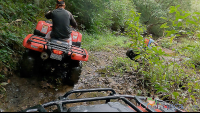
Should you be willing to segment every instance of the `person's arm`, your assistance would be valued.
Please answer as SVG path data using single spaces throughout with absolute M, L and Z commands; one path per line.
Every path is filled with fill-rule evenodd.
M 153 43 L 157 46 L 159 45 L 155 42 Z
M 67 11 L 70 17 L 70 25 L 75 28 L 77 27 L 77 23 L 72 14 L 68 11 Z
M 45 14 L 45 17 L 48 19 L 52 19 L 52 15 L 51 17 L 52 13 L 53 12 L 49 11 Z
M 154 40 L 150 38 L 149 45 L 148 43 L 149 47 L 152 42 L 155 46 L 159 46 L 158 45 Z
M 157 42 L 152 39 L 150 39 L 152 43 L 154 43 L 155 46 L 158 46 L 158 44 L 156 43 Z

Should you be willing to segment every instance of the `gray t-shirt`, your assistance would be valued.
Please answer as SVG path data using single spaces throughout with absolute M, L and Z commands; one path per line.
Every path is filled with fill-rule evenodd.
M 70 12 L 62 8 L 57 8 L 59 9 L 56 9 L 46 14 L 45 15 L 46 18 L 48 19 L 52 19 L 53 25 L 51 34 L 51 38 L 58 39 L 58 40 L 62 39 L 66 39 L 70 38 L 71 31 L 70 29 L 70 25 L 74 27 L 75 29 L 77 26 L 77 24 L 75 20 Z

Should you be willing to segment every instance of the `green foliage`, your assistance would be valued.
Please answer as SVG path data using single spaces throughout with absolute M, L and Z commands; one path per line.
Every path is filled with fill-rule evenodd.
M 162 38 L 162 40 L 158 43 L 162 46 L 160 47 L 171 49 L 171 48 L 173 44 L 169 38 Z
M 125 26 L 126 19 L 130 17 L 129 13 L 133 6 L 132 2 L 129 1 L 131 0 L 125 0 L 122 2 L 119 0 L 94 0 L 96 1 L 88 0 L 79 0 L 77 3 L 77 0 L 66 0 L 66 4 L 70 4 L 67 7 L 68 10 L 72 12 L 73 16 L 74 14 L 76 18 L 75 18 L 79 24 L 81 28 L 80 29 L 86 30 L 90 32 L 101 33 L 101 32 L 105 32 L 111 29 L 117 31 L 118 31 L 121 29 L 125 29 L 126 25 Z
M 175 71 L 173 71 L 174 76 L 171 77 L 174 84 L 184 84 L 184 87 L 187 87 L 188 89 L 187 95 L 190 95 L 190 99 L 194 101 L 195 101 L 194 105 L 195 103 L 196 105 L 196 98 L 199 96 L 195 96 L 197 92 L 198 94 L 199 92 L 198 82 L 195 81 L 199 81 L 199 77 L 196 76 L 196 69 L 194 64 L 198 63 L 199 61 L 195 59 L 199 58 L 198 51 L 199 50 L 198 45 L 198 41 L 193 41 L 190 39 L 190 41 L 188 41 L 189 39 L 186 40 L 186 38 L 180 39 L 183 34 L 179 32 L 185 30 L 186 31 L 185 34 L 191 38 L 197 38 L 195 34 L 196 34 L 197 31 L 196 30 L 200 27 L 198 26 L 199 20 L 198 18 L 193 16 L 194 15 L 199 13 L 194 12 L 193 14 L 189 12 L 185 12 L 185 11 L 179 9 L 180 5 L 176 6 L 172 6 L 170 9 L 170 14 L 174 15 L 174 18 L 169 20 L 172 24 L 172 26 L 174 27 L 167 31 L 167 36 L 172 36 L 171 38 L 174 46 L 175 48 L 175 50 L 179 50 L 179 53 L 184 56 L 192 58 L 186 61 L 181 64 L 182 65 L 174 63 L 173 66 L 173 70 L 177 70 Z M 180 90 L 176 92 L 173 92 L 173 96 L 174 96 L 176 100 L 174 101 L 179 101 L 179 103 L 183 103 L 183 102 L 179 100 L 183 97 L 181 96 L 177 97 L 178 93 L 179 95 L 183 92 Z M 179 40 L 183 42 L 178 45 L 174 39 Z M 165 24 L 164 26 L 167 28 L 171 28 Z M 197 89 L 195 90 L 194 91 L 194 86 Z M 178 89 L 179 88 L 175 89 L 178 90 Z M 187 77 L 190 76 L 189 78 Z
M 141 13 L 141 17 L 140 19 L 141 23 L 147 26 L 147 31 L 155 36 L 159 37 L 163 35 L 162 29 L 160 29 L 160 27 L 163 23 L 168 22 L 161 19 L 160 18 L 160 17 L 164 17 L 168 19 L 172 18 L 174 17 L 169 15 L 169 11 L 171 6 L 175 6 L 179 4 L 183 10 L 190 10 L 191 6 L 191 1 L 185 0 L 133 0 L 133 1 L 135 4 L 136 8 L 139 13 Z
M 145 27 L 143 27 L 143 25 L 139 22 L 140 18 L 140 13 L 138 13 L 133 10 L 131 12 L 131 17 L 133 18 L 129 18 L 126 23 L 128 26 L 126 30 L 127 33 L 125 34 L 130 37 L 132 42 L 133 42 L 130 46 L 134 48 L 142 48 L 144 44 L 143 36 L 141 34 L 145 31 Z
M 180 43 L 178 49 L 180 53 L 191 58 L 193 63 L 195 64 L 199 64 L 199 61 L 197 60 L 199 57 L 199 52 L 198 54 L 199 46 L 199 42 L 197 38 L 199 38 L 199 33 L 198 28 L 199 30 L 199 24 L 200 20 L 198 15 L 200 14 L 197 12 L 192 13 L 186 12 L 182 10 L 178 9 L 180 8 L 179 4 L 178 6 L 172 6 L 170 12 L 173 15 L 175 15 L 174 18 L 169 20 L 172 24 L 173 25 L 173 29 L 169 29 L 165 31 L 167 32 L 166 36 L 172 36 L 170 42 L 174 44 L 172 45 L 175 45 L 175 42 L 172 40 L 176 39 L 180 40 L 181 36 L 183 35 L 187 36 L 190 40 L 189 42 L 188 39 L 182 39 L 183 42 L 180 46 Z M 165 26 L 165 28 L 170 28 L 166 23 L 161 26 Z M 190 39 L 196 39 L 196 41 L 190 41 L 192 40 Z M 181 32 L 179 31 L 185 31 L 184 34 Z
M 5 77 L 5 75 L 0 74 L 0 82 L 4 82 L 3 81 Z
M 109 67 L 108 67 L 110 71 L 114 72 L 118 72 L 123 74 L 124 73 L 130 73 L 135 71 L 138 70 L 139 64 L 134 62 L 135 61 L 132 61 L 128 58 L 116 57 L 113 61 L 113 66 Z
M 16 64 L 20 55 L 23 51 L 22 42 L 25 37 L 29 34 L 33 33 L 33 31 L 37 22 L 38 14 L 41 10 L 41 9 L 36 6 L 33 1 L 13 0 L 15 1 L 8 0 L 6 1 L 0 0 L 0 22 L 1 20 L 0 27 L 0 51 L 1 55 L 0 57 L 0 61 L 3 65 L 11 70 L 16 69 Z
M 5 90 L 4 86 L 7 85 L 7 83 L 3 82 L 5 78 L 5 76 L 0 74 L 0 97 L 5 93 L 6 89 Z
M 111 19 L 113 23 L 111 25 L 111 29 L 115 31 L 119 31 L 119 33 L 122 28 L 126 29 L 124 28 L 127 26 L 126 23 L 127 19 L 132 18 L 133 18 L 130 11 L 131 11 L 132 8 L 133 10 L 133 3 L 128 0 L 124 0 L 122 3 L 121 0 L 111 0 L 109 4 L 110 5 L 105 6 L 111 11 L 112 11 L 111 17 L 112 17 Z
M 139 73 L 144 76 L 145 80 L 149 80 L 151 83 L 151 87 L 152 87 L 156 90 L 156 94 L 161 93 L 171 97 L 175 103 L 184 103 L 183 99 L 186 95 L 190 96 L 190 100 L 196 101 L 197 95 L 199 92 L 198 82 L 194 81 L 199 81 L 199 77 L 196 76 L 195 67 L 195 65 L 190 61 L 191 62 L 186 61 L 181 63 L 175 62 L 175 55 L 174 57 L 174 61 L 166 61 L 163 57 L 167 55 L 162 51 L 162 50 L 157 47 L 153 47 L 150 49 L 141 49 L 139 58 L 142 65 L 139 65 Z M 163 41 L 162 39 L 161 43 L 162 43 L 166 41 L 170 44 L 168 45 L 164 45 L 164 46 L 172 48 L 177 47 L 178 43 L 174 40 L 180 39 L 182 35 L 179 31 L 188 29 L 190 27 L 188 27 L 184 25 L 189 25 L 188 22 L 191 24 L 196 25 L 196 21 L 190 19 L 190 21 L 189 22 L 187 18 L 189 18 L 191 14 L 182 10 L 181 9 L 181 13 L 178 8 L 180 7 L 178 6 L 172 6 L 170 9 L 170 13 L 175 17 L 172 19 L 166 20 L 172 23 L 171 24 L 165 23 L 160 26 L 165 29 L 166 35 L 167 37 L 172 36 L 167 40 Z M 138 19 L 133 23 L 130 18 L 129 21 L 129 30 L 128 35 L 133 43 L 129 46 L 133 48 L 143 48 L 144 46 L 144 41 L 143 37 L 139 34 L 142 30 L 143 32 L 143 27 L 139 24 L 140 16 L 139 14 L 133 11 L 132 13 L 135 15 L 138 14 Z M 197 54 L 193 54 L 197 51 L 198 46 L 198 42 L 197 40 L 195 45 L 191 45 L 191 43 L 185 44 L 183 42 L 184 49 L 181 49 L 187 52 L 192 51 L 189 49 L 185 49 L 188 48 L 194 49 L 192 54 L 191 52 L 189 56 L 198 56 L 198 52 L 196 52 Z M 188 88 L 188 92 L 183 95 L 180 95 L 185 91 L 181 89 L 184 88 Z M 192 30 L 187 32 L 184 34 L 191 35 L 196 32 L 190 32 L 194 29 L 190 29 Z M 178 53 L 178 52 L 182 53 L 183 51 L 179 50 L 177 48 L 173 49 Z M 189 84 L 193 82 L 195 82 L 195 84 Z M 177 21 L 181 19 L 183 21 Z M 162 17 L 164 18 L 162 19 L 168 19 L 166 18 Z
M 181 10 L 181 6 L 179 5 L 175 6 L 171 6 L 169 12 L 171 16 L 173 16 L 174 17 L 170 19 L 164 18 L 162 18 L 168 22 L 163 24 L 162 23 L 161 28 L 165 28 L 166 32 L 167 32 L 166 36 L 176 36 L 173 38 L 178 38 L 182 36 L 188 36 L 190 38 L 197 38 L 200 36 L 198 35 L 199 29 L 198 31 L 199 27 L 200 19 L 199 17 L 200 13 L 196 12 L 187 12 L 183 10 Z M 174 27 L 169 27 L 169 26 L 173 26 Z
M 87 32 L 83 32 L 82 35 L 83 35 L 82 44 L 83 42 L 82 47 L 89 51 L 112 51 L 113 49 L 117 49 L 117 47 L 126 47 L 128 46 L 123 43 L 127 42 L 128 38 L 123 36 L 116 36 L 111 33 L 108 32 L 100 35 L 101 34 L 88 34 Z
M 95 1 L 89 0 L 78 0 L 80 1 L 74 0 L 66 0 L 66 4 L 70 4 L 67 8 L 68 10 L 72 12 L 73 15 L 75 15 L 75 18 L 80 25 L 81 29 L 83 29 L 92 30 L 92 29 L 94 25 L 94 23 L 96 20 L 94 19 L 102 9 L 105 9 L 104 3 L 108 1 L 109 0 L 99 0 Z M 105 20 L 108 18 L 109 18 L 111 17 L 106 17 Z

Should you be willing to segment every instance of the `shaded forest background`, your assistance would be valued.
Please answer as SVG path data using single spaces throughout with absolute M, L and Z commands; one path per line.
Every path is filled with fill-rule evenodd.
M 87 32 L 92 34 L 95 33 L 105 33 L 110 31 L 116 34 L 124 33 L 128 31 L 128 20 L 133 19 L 134 21 L 135 17 L 131 14 L 131 10 L 141 13 L 141 16 L 139 21 L 143 29 L 141 32 L 145 31 L 149 34 L 153 34 L 153 37 L 158 38 L 163 36 L 164 28 L 160 28 L 161 25 L 166 22 L 169 24 L 173 24 L 169 20 L 175 17 L 169 14 L 170 7 L 173 6 L 180 5 L 182 10 L 191 12 L 198 11 L 198 0 L 194 0 L 190 1 L 186 0 L 167 0 L 169 1 L 161 0 L 125 0 L 122 2 L 119 0 L 98 0 L 94 1 L 90 0 L 65 0 L 66 4 L 66 9 L 72 12 L 79 25 L 79 29 Z M 12 60 L 10 56 L 14 56 L 18 53 L 20 53 L 22 48 L 21 44 L 22 40 L 27 34 L 32 33 L 36 25 L 39 20 L 45 20 L 44 15 L 47 11 L 55 9 L 55 0 L 8 0 L 6 1 L 0 0 L 0 33 L 1 37 L 0 42 L 0 50 L 1 56 L 0 58 L 1 62 L 0 64 L 8 67 L 11 69 L 15 67 L 15 59 Z M 196 29 L 190 26 L 188 26 L 192 28 L 189 30 Z M 162 18 L 168 18 L 166 20 Z M 172 29 L 171 27 L 167 29 Z

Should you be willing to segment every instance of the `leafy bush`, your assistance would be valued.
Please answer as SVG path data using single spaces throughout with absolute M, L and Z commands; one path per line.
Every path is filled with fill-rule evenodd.
M 5 1 L 1 0 L 0 5 L 0 22 L 1 20 L 0 27 L 0 34 L 1 32 L 0 39 L 0 51 L 1 55 L 0 57 L 0 61 L 3 65 L 11 70 L 16 69 L 16 64 L 20 55 L 23 51 L 22 42 L 24 38 L 25 38 L 27 34 L 33 33 L 33 31 L 37 22 L 37 18 L 36 18 L 38 14 L 41 10 L 35 5 L 30 1 L 16 0 L 13 1 L 9 0 Z
M 199 93 L 199 77 L 197 77 L 194 63 L 190 60 L 179 62 L 171 61 L 167 61 L 162 57 L 167 55 L 160 49 L 156 47 L 152 47 L 151 49 L 142 50 L 140 55 L 139 58 L 141 59 L 142 65 L 139 65 L 139 71 L 138 69 L 139 74 L 143 75 L 145 79 L 149 80 L 152 83 L 148 86 L 152 89 L 153 88 L 156 92 L 154 93 L 164 95 L 164 97 L 171 97 L 171 102 L 183 104 L 187 100 L 194 101 L 193 105 L 194 104 L 197 104 L 196 99 L 198 98 L 197 94 Z M 196 56 L 197 59 L 199 55 L 197 51 L 198 45 L 198 41 L 194 45 L 190 43 L 181 45 L 186 48 L 183 49 L 178 48 L 181 43 L 179 45 L 176 41 L 181 39 L 181 35 L 178 32 L 186 27 L 189 28 L 188 26 L 183 26 L 186 25 L 192 24 L 195 26 L 197 25 L 195 20 L 187 19 L 191 15 L 187 12 L 185 12 L 181 10 L 181 14 L 178 9 L 179 6 L 172 6 L 170 9 L 170 14 L 175 15 L 174 19 L 170 19 L 171 24 L 173 22 L 171 30 L 170 28 L 171 26 L 165 23 L 161 25 L 162 28 L 166 28 L 166 37 L 173 36 L 169 38 L 168 37 L 170 43 L 169 47 L 171 47 L 178 52 L 183 53 L 182 49 L 191 55 L 188 56 Z M 137 13 L 133 11 L 132 13 L 138 17 L 136 21 L 132 22 L 131 23 L 131 19 L 129 19 L 130 22 L 129 26 L 128 35 L 131 39 L 133 43 L 129 47 L 136 48 L 142 48 L 144 43 L 143 42 L 143 38 L 139 33 L 144 30 L 143 29 L 139 23 L 140 18 L 140 14 Z M 191 31 L 195 29 L 191 29 L 190 31 L 191 32 L 186 32 L 187 35 L 192 36 L 192 33 L 197 33 L 195 32 L 196 31 L 192 32 Z M 179 19 L 183 19 L 183 21 L 178 21 Z M 198 23 L 198 19 L 196 19 L 197 21 Z M 188 38 L 187 41 L 188 43 Z M 174 58 L 175 60 L 175 55 Z M 185 97 L 187 96 L 188 98 Z
M 108 67 L 111 72 L 118 72 L 123 74 L 124 73 L 131 73 L 138 70 L 139 64 L 133 61 L 132 61 L 128 58 L 116 57 L 113 61 L 113 65 L 109 67 Z
M 102 34 L 89 34 L 86 32 L 82 32 L 83 37 L 82 40 L 82 47 L 88 50 L 89 51 L 111 51 L 117 47 L 126 47 L 128 46 L 125 44 L 123 43 L 127 42 L 128 38 L 123 36 L 116 36 L 114 35 L 110 32 L 109 32 Z
M 106 31 L 111 29 L 112 28 L 117 31 L 121 28 L 125 28 L 126 27 L 125 25 L 126 19 L 130 16 L 129 13 L 133 6 L 132 2 L 129 0 L 125 0 L 122 2 L 119 0 L 97 0 L 93 1 L 89 0 L 79 0 L 78 2 L 75 0 L 66 0 L 66 4 L 68 4 L 67 9 L 72 12 L 75 16 L 77 21 L 79 24 L 81 28 L 80 29 L 86 30 L 90 32 L 97 33 L 106 32 Z
M 173 44 L 169 38 L 161 38 L 163 39 L 159 41 L 161 42 L 159 42 L 162 47 L 165 48 L 171 49 L 171 48 Z
M 169 11 L 171 6 L 181 5 L 181 9 L 185 11 L 190 10 L 191 8 L 191 1 L 185 0 L 151 0 L 133 0 L 133 1 L 135 4 L 137 11 L 142 14 L 141 15 L 140 22 L 145 25 L 147 26 L 147 32 L 151 34 L 153 34 L 153 36 L 159 37 L 163 36 L 163 29 L 160 29 L 160 27 L 163 23 L 167 22 L 160 18 L 160 17 L 164 17 L 168 19 L 170 19 L 174 17 L 174 15 L 169 15 Z

